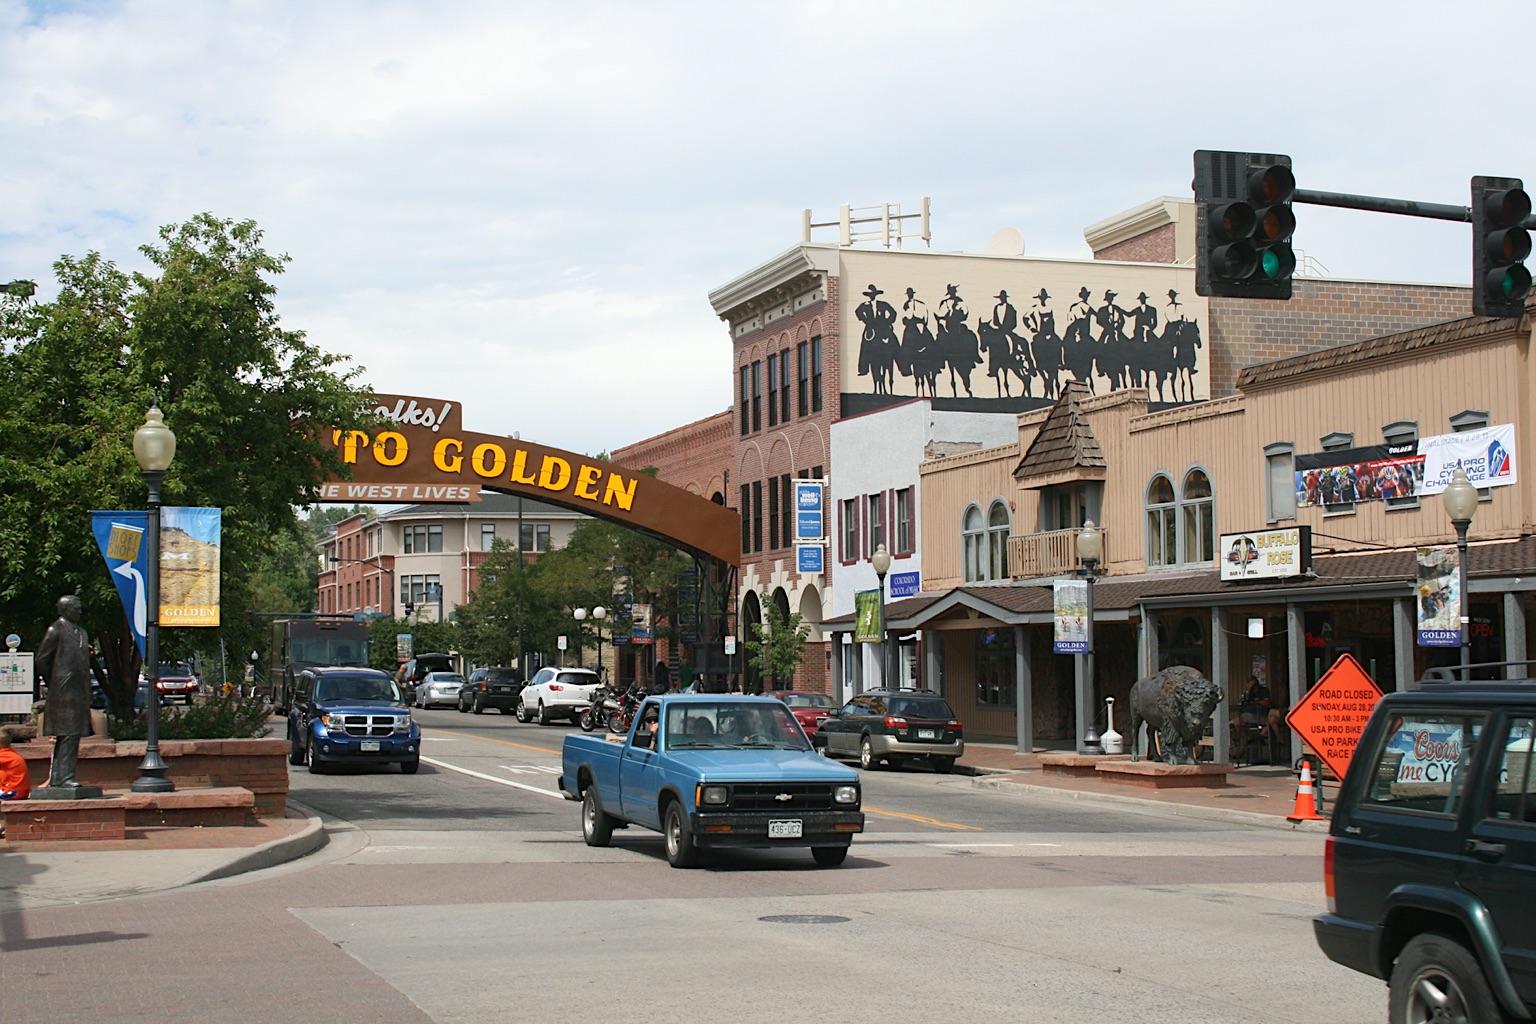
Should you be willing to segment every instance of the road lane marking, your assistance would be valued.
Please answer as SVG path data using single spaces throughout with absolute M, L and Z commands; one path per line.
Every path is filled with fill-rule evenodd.
M 949 822 L 917 815 L 880 809 L 866 805 L 861 808 L 864 812 L 943 827 L 961 830 L 984 831 L 981 827 Z
M 558 756 L 563 752 L 559 749 L 555 749 L 510 741 L 486 736 L 474 735 L 467 737 L 462 737 L 488 742 L 499 743 L 520 748 Z M 439 740 L 444 738 L 433 736 L 428 738 Z
M 434 766 L 492 782 L 563 800 L 563 795 L 559 792 L 500 778 L 423 756 L 421 760 Z
M 1016 844 L 1008 843 L 996 843 L 976 842 L 974 843 L 930 843 L 924 844 L 931 847 L 940 848 L 964 848 L 966 849 L 988 847 L 1001 847 L 1012 848 Z

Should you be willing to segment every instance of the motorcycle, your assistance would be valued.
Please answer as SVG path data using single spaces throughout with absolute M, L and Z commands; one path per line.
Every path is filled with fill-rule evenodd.
M 607 713 L 606 725 L 612 734 L 624 735 L 628 733 L 635 714 L 638 710 L 643 693 L 632 689 L 621 694 L 608 696 L 603 702 Z
M 579 716 L 578 723 L 583 731 L 590 732 L 607 726 L 610 712 L 610 694 L 608 688 L 604 685 L 594 689 L 591 696 L 591 705 Z

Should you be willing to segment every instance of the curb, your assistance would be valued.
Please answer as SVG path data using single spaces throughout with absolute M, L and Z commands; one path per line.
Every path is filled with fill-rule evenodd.
M 972 787 L 992 789 L 998 792 L 1034 797 L 1039 796 L 1063 800 L 1114 803 L 1125 809 L 1156 815 L 1185 817 L 1288 831 L 1318 834 L 1327 834 L 1329 821 L 1306 821 L 1294 823 L 1281 816 L 1256 812 L 1171 802 L 1164 803 L 1133 796 L 1092 792 L 1035 785 L 1010 781 L 1004 775 L 991 774 L 972 777 Z
M 178 884 L 189 885 L 226 878 L 275 866 L 304 857 L 327 845 L 327 837 L 323 822 L 319 817 L 309 813 L 306 826 L 294 834 L 262 844 L 219 866 Z

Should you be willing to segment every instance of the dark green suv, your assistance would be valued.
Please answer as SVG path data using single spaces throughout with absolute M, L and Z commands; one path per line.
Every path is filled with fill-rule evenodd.
M 1365 728 L 1336 801 L 1324 858 L 1328 913 L 1313 919 L 1317 941 L 1330 960 L 1389 981 L 1389 1020 L 1394 1024 L 1462 1021 L 1481 1024 L 1530 1019 L 1536 1012 L 1536 773 L 1532 765 L 1536 726 L 1536 679 L 1504 682 L 1454 681 L 1426 676 L 1419 690 L 1384 696 Z M 1504 673 L 1504 666 L 1478 666 L 1479 674 Z
M 896 769 L 908 760 L 926 760 L 939 772 L 949 772 L 964 751 L 962 724 L 945 700 L 931 689 L 873 689 L 859 694 L 832 715 L 818 722 L 818 748 L 824 756 L 841 759 L 856 758 L 866 771 L 883 764 Z

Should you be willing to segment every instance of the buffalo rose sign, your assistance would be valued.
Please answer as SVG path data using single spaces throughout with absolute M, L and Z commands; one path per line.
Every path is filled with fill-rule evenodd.
M 1323 761 L 1336 777 L 1343 779 L 1366 723 L 1382 695 L 1381 690 L 1351 655 L 1343 654 L 1286 716 L 1286 722 Z

